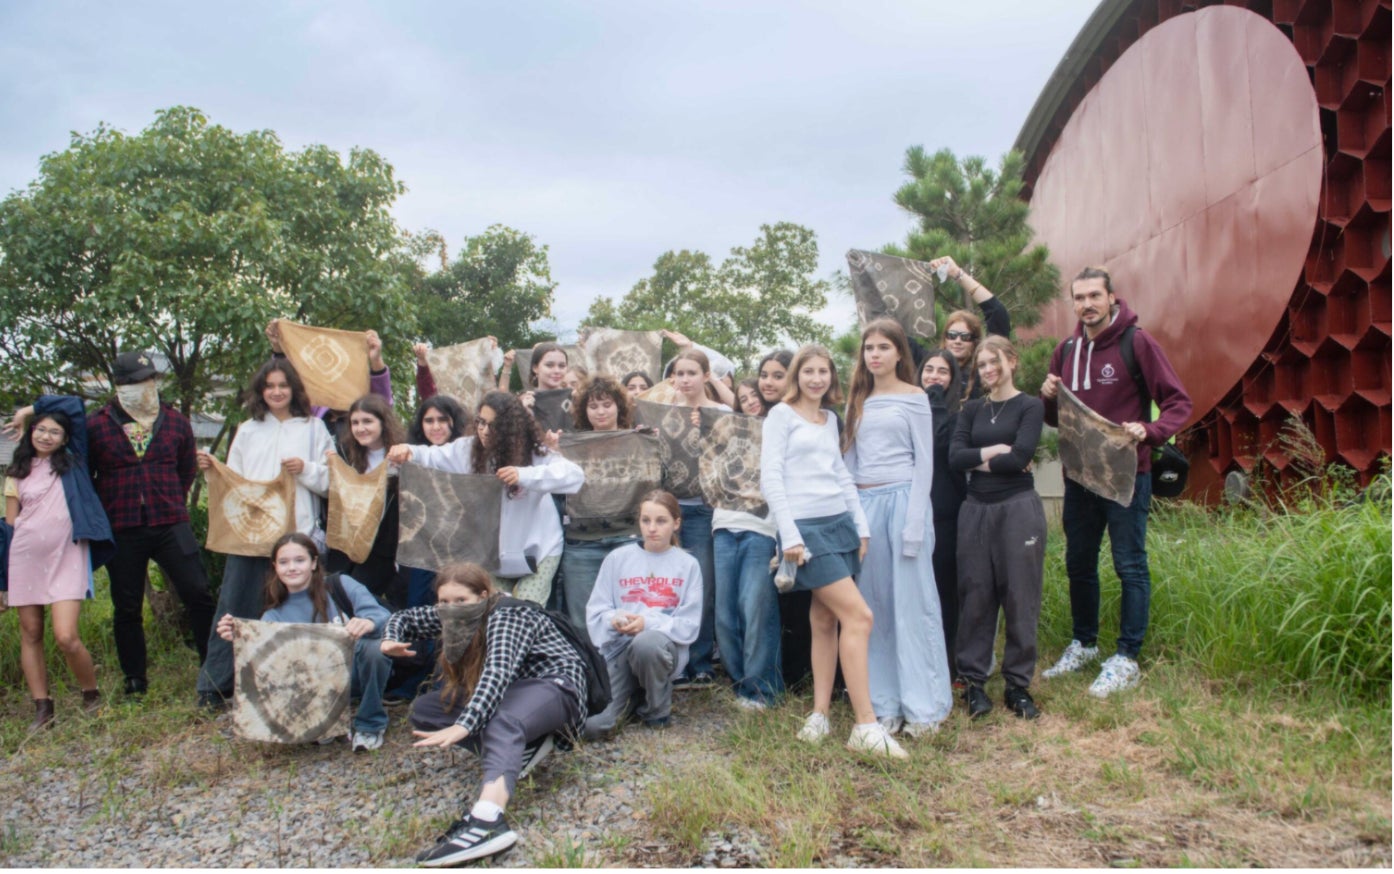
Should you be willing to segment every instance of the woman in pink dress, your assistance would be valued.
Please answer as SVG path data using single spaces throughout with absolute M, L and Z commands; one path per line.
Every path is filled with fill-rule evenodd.
M 44 611 L 48 607 L 55 641 L 82 690 L 84 710 L 94 712 L 100 703 L 92 656 L 79 638 L 78 623 L 80 603 L 91 596 L 92 571 L 89 541 L 74 539 L 74 524 L 64 486 L 64 474 L 81 467 L 81 459 L 68 448 L 75 425 L 70 417 L 59 411 L 36 413 L 28 424 L 8 471 L 5 485 L 6 519 L 15 527 L 9 555 L 9 605 L 18 609 L 21 632 L 21 665 L 36 710 L 32 728 L 41 728 L 52 722 L 55 708 L 49 694 L 44 645 Z

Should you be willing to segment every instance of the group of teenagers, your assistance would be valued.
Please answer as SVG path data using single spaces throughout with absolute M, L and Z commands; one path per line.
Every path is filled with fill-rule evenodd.
M 554 342 L 534 346 L 525 391 L 490 390 L 471 410 L 436 391 L 423 346 L 417 346 L 417 409 L 409 427 L 397 421 L 379 339 L 369 331 L 370 392 L 342 412 L 315 408 L 269 325 L 273 356 L 252 378 L 225 464 L 244 478 L 266 481 L 287 470 L 295 478 L 295 524 L 265 557 L 229 555 L 214 605 L 184 504 L 197 472 L 214 464 L 195 444 L 187 419 L 158 397 L 159 376 L 149 354 L 125 352 L 115 360 L 115 398 L 89 415 L 76 397 L 46 396 L 16 413 L 9 428 L 21 438 L 7 479 L 8 603 L 19 610 L 24 668 L 39 728 L 55 719 L 42 653 L 44 608 L 89 710 L 101 706 L 92 661 L 77 634 L 78 605 L 91 594 L 91 569 L 108 566 L 118 655 L 130 696 L 147 691 L 142 613 L 146 565 L 154 559 L 184 603 L 200 653 L 199 705 L 217 711 L 233 694 L 232 640 L 236 619 L 338 623 L 354 640 L 352 750 L 380 747 L 392 697 L 408 699 L 417 747 L 470 747 L 483 759 L 482 787 L 475 801 L 418 862 L 448 866 L 498 853 L 518 840 L 502 813 L 521 778 L 556 746 L 610 734 L 632 717 L 655 729 L 670 723 L 675 687 L 712 684 L 717 658 L 741 707 L 763 710 L 811 672 L 814 703 L 796 737 L 813 744 L 830 735 L 835 679 L 840 679 L 854 715 L 849 749 L 903 759 L 897 737 L 932 734 L 950 714 L 956 687 L 974 719 L 993 709 L 986 691 L 1002 616 L 1004 705 L 1022 719 L 1040 715 L 1032 696 L 1047 529 L 1031 468 L 1044 423 L 1053 423 L 1062 377 L 1084 402 L 1119 422 L 1138 440 L 1138 496 L 1127 508 L 1066 486 L 1065 526 L 1075 638 L 1046 677 L 1081 669 L 1098 656 L 1098 548 L 1107 529 L 1124 590 L 1118 649 L 1089 690 L 1100 697 L 1135 684 L 1150 587 L 1144 545 L 1149 457 L 1189 416 L 1189 401 L 1154 339 L 1129 330 L 1161 416 L 1153 420 L 1126 391 L 1117 339 L 1137 318 L 1114 294 L 1107 271 L 1088 267 L 1070 285 L 1079 327 L 1056 351 L 1039 395 L 1020 390 L 1007 310 L 949 257 L 929 262 L 963 285 L 983 314 L 963 309 L 946 317 L 943 348 L 928 352 L 888 318 L 867 323 L 845 394 L 832 354 L 817 344 L 769 353 L 750 378 L 736 382 L 730 361 L 674 332 L 664 333 L 680 350 L 662 374 L 588 375 Z M 769 513 L 755 516 L 655 489 L 645 494 L 621 530 L 571 531 L 560 497 L 582 490 L 586 476 L 532 416 L 532 391 L 571 387 L 577 431 L 634 429 L 635 397 L 667 379 L 676 406 L 733 408 L 761 419 L 760 485 Z M 395 487 L 368 557 L 359 563 L 324 545 L 323 503 L 334 453 L 360 472 L 412 463 L 454 473 L 492 474 L 504 484 L 497 569 L 462 562 L 433 571 L 398 565 Z M 604 657 L 611 697 L 603 708 L 588 707 L 587 659 L 542 604 L 558 608 Z

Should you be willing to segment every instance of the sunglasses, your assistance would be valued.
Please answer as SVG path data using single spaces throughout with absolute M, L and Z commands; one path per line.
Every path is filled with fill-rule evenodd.
M 975 335 L 969 331 L 965 331 L 947 330 L 944 335 L 947 340 L 960 340 L 969 341 L 976 340 Z

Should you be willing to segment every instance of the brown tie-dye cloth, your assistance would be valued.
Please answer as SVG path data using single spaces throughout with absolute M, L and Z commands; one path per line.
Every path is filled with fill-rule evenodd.
M 500 513 L 504 486 L 496 476 L 488 474 L 456 474 L 429 469 L 408 462 L 399 471 L 399 537 L 396 560 L 402 565 L 436 571 L 453 562 L 475 562 L 491 572 L 499 568 Z
M 662 335 L 657 331 L 628 331 L 610 328 L 589 328 L 582 331 L 580 344 L 586 353 L 588 368 L 592 375 L 608 375 L 619 381 L 626 374 L 636 370 L 645 373 L 651 379 L 657 378 L 662 366 L 661 355 Z
M 739 511 L 762 517 L 768 515 L 768 508 L 760 488 L 760 465 L 763 418 L 704 406 L 700 411 L 703 436 L 699 466 L 700 486 L 706 502 L 714 508 Z
M 577 494 L 567 496 L 565 506 L 569 521 L 568 536 L 589 537 L 606 537 L 637 533 L 637 510 L 639 501 L 647 492 L 661 487 L 663 470 L 658 437 L 626 430 L 605 432 L 578 432 L 562 435 L 560 443 L 560 453 L 585 471 L 585 483 Z
M 347 733 L 351 714 L 351 672 L 355 643 L 342 626 L 325 623 L 312 624 L 269 622 L 239 619 L 234 621 L 234 693 L 232 712 L 234 734 L 240 739 L 291 744 L 303 743 Z
M 859 320 L 862 326 L 878 318 L 887 317 L 896 319 L 911 337 L 934 337 L 937 333 L 934 308 L 936 285 L 933 272 L 928 263 L 853 249 L 846 254 Z
M 547 431 L 559 430 L 565 432 L 573 431 L 575 426 L 573 411 L 574 394 L 572 389 L 562 389 L 534 391 L 534 399 L 533 414 L 535 419 L 542 428 Z
M 493 340 L 482 338 L 463 343 L 431 349 L 427 353 L 427 361 L 439 393 L 454 397 L 466 410 L 473 411 L 486 393 L 496 387 L 493 362 Z
M 638 395 L 636 399 L 664 405 L 671 405 L 678 403 L 678 393 L 674 385 L 666 380 L 661 380 Z
M 1063 384 L 1059 387 L 1058 402 L 1059 453 L 1065 476 L 1094 493 L 1126 507 L 1131 504 L 1136 483 L 1137 465 L 1137 444 L 1121 426 L 1106 419 L 1088 407 Z
M 254 557 L 267 557 L 276 541 L 285 534 L 295 530 L 295 477 L 285 470 L 273 481 L 254 481 L 243 477 L 215 458 L 212 468 L 204 472 L 209 494 L 208 503 L 209 521 L 206 548 L 213 552 Z
M 699 460 L 703 449 L 700 423 L 693 423 L 694 408 L 683 406 L 672 406 L 638 399 L 635 411 L 635 423 L 652 428 L 657 432 L 663 468 L 663 487 L 680 499 L 702 497 L 699 473 Z
M 367 474 L 360 474 L 339 456 L 333 454 L 328 461 L 329 483 L 327 523 L 327 546 L 344 552 L 354 564 L 365 562 L 376 538 L 386 504 L 389 467 L 386 461 Z
M 304 384 L 311 403 L 334 410 L 347 410 L 353 402 L 367 394 L 369 389 L 369 366 L 366 333 L 306 326 L 281 318 L 278 324 L 282 347 Z

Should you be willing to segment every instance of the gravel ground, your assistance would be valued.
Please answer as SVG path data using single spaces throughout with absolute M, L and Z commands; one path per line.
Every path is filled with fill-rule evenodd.
M 0 770 L 0 859 L 8 866 L 110 867 L 405 866 L 457 815 L 462 797 L 477 791 L 477 760 L 463 751 L 413 750 L 403 707 L 392 711 L 387 741 L 381 751 L 354 755 L 343 742 L 328 746 L 282 747 L 233 741 L 227 716 L 190 727 L 185 735 L 123 761 L 100 748 L 60 767 L 37 768 L 20 753 Z M 729 695 L 715 690 L 683 693 L 671 728 L 659 732 L 632 725 L 611 740 L 554 753 L 521 784 L 508 813 L 521 839 L 516 847 L 493 861 L 499 868 L 568 865 L 659 865 L 727 867 L 758 865 L 758 847 L 748 835 L 710 835 L 703 855 L 681 853 L 652 835 L 645 810 L 644 789 L 657 775 L 656 762 L 713 754 L 712 737 L 737 714 Z

